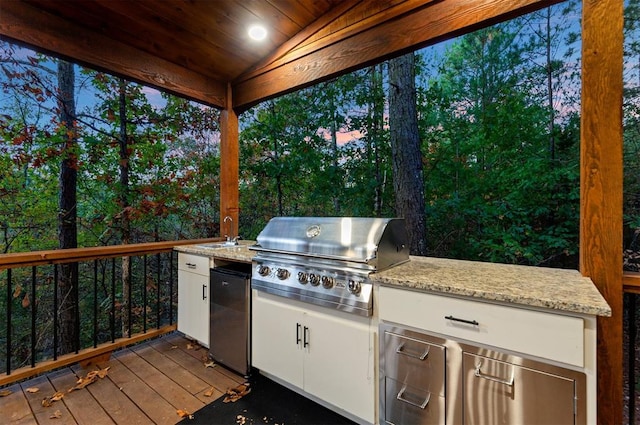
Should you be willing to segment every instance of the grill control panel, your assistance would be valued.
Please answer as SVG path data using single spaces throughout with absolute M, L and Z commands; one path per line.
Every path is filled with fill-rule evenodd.
M 274 294 L 307 302 L 367 316 L 372 315 L 372 285 L 368 279 L 368 272 L 364 272 L 330 267 L 323 265 L 319 267 L 311 265 L 303 265 L 265 260 L 254 260 L 252 278 L 252 287 Z

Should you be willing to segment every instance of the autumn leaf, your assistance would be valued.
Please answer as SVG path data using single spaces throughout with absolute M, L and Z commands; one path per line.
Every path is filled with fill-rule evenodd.
M 8 396 L 13 393 L 11 390 L 7 389 L 2 389 L 4 390 L 0 390 L 0 397 L 4 397 Z
M 186 347 L 188 351 L 189 350 L 191 350 L 195 347 L 190 343 L 188 343 Z
M 216 366 L 215 362 L 214 361 L 210 361 L 205 363 L 204 362 L 204 366 L 207 368 L 211 367 L 212 368 Z
M 48 418 L 53 419 L 58 419 L 62 417 L 62 414 L 60 410 L 57 410 Z
M 22 291 L 22 287 L 19 285 L 18 284 L 14 290 L 13 295 L 13 297 L 14 299 L 19 297 L 21 295 Z
M 53 404 L 51 403 L 61 400 L 64 396 L 65 395 L 61 392 L 56 392 L 53 396 L 49 396 L 44 398 L 41 403 L 43 407 L 49 407 Z
M 212 387 L 204 393 L 204 396 L 207 397 L 211 397 L 215 393 L 215 389 L 216 388 Z
M 25 308 L 29 307 L 30 303 L 29 295 L 27 294 L 25 294 L 24 298 L 22 300 L 22 307 Z
M 25 391 L 29 393 L 35 393 L 39 392 L 39 388 L 35 387 L 30 387 L 25 390 Z
M 187 418 L 192 419 L 195 417 L 187 411 L 185 410 L 179 409 L 175 412 L 182 418 L 189 417 Z

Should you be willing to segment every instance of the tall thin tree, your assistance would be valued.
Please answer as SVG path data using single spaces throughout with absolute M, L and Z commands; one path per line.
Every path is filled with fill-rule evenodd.
M 423 256 L 427 254 L 423 169 L 416 105 L 415 70 L 415 58 L 413 52 L 391 60 L 388 65 L 389 79 L 389 120 L 392 157 L 396 212 L 398 216 L 405 218 L 411 243 L 410 254 Z

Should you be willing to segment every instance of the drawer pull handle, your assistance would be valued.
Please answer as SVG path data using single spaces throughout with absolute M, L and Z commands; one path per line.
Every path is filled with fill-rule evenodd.
M 397 395 L 396 399 L 403 402 L 408 404 L 419 408 L 424 410 L 428 404 L 430 400 L 431 393 L 427 393 L 427 396 L 425 400 L 420 404 L 411 401 L 405 398 L 404 399 L 404 394 L 407 388 L 408 387 L 404 386 L 403 387 Z
M 191 269 L 195 269 L 196 268 L 196 264 L 192 263 L 185 263 L 187 267 Z
M 483 363 L 479 363 L 476 367 L 474 375 L 479 378 L 485 379 L 494 382 L 502 384 L 509 386 L 514 386 L 514 370 L 512 369 L 510 378 L 506 380 L 498 378 L 483 374 L 481 370 L 482 364 Z
M 429 347 L 428 345 L 425 351 L 425 352 L 420 355 L 418 355 L 405 351 L 404 347 L 405 343 L 404 342 L 398 346 L 396 350 L 396 353 L 420 360 L 420 361 L 424 361 L 427 357 L 429 353 Z
M 450 316 L 445 316 L 445 319 L 448 320 L 459 322 L 476 326 L 479 326 L 479 322 L 478 322 L 475 320 L 469 320 L 465 319 L 457 318 L 453 316 L 449 315 Z

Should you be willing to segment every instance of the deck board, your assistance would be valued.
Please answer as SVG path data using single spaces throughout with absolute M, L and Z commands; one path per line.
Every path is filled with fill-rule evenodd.
M 193 344 L 177 332 L 114 353 L 111 359 L 83 369 L 78 365 L 68 367 L 7 387 L 13 394 L 0 398 L 0 424 L 15 425 L 49 424 L 58 425 L 66 424 L 95 425 L 124 424 L 174 424 L 182 420 L 176 410 L 182 409 L 192 413 L 219 398 L 228 389 L 244 382 L 244 378 L 220 366 L 212 368 L 204 366 L 208 350 Z M 79 376 L 86 376 L 88 370 L 110 367 L 106 377 L 95 382 L 80 390 L 68 392 L 76 383 Z M 57 390 L 66 393 L 61 401 L 54 402 L 51 407 L 42 407 L 42 398 L 53 395 Z M 38 387 L 38 393 L 27 393 L 25 388 Z M 58 409 L 61 418 L 51 418 Z M 211 396 L 204 395 L 212 388 L 216 388 Z
M 19 425 L 35 424 L 37 423 L 33 415 L 28 402 L 22 391 L 20 384 L 14 384 L 6 388 L 13 393 L 0 399 L 0 418 L 5 419 L 0 421 L 0 423 L 9 422 L 12 424 Z
M 57 391 L 65 392 L 65 396 L 62 400 L 73 416 L 79 424 L 106 425 L 114 424 L 114 422 L 109 416 L 101 407 L 97 400 L 87 391 L 76 391 L 68 393 L 69 389 L 74 387 L 77 383 L 78 377 L 70 368 L 66 367 L 47 375 L 51 383 Z
M 67 425 L 78 424 L 62 400 L 57 401 L 52 403 L 51 407 L 44 407 L 41 402 L 44 398 L 52 396 L 57 392 L 46 376 L 40 376 L 21 384 L 22 390 L 29 404 L 38 424 L 50 424 Z M 38 388 L 39 392 L 31 393 L 26 391 L 27 388 Z M 59 416 L 53 416 L 59 411 Z

